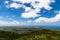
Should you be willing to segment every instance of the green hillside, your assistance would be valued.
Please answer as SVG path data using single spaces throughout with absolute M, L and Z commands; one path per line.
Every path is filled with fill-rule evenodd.
M 45 29 L 41 29 L 43 30 L 33 31 L 28 33 L 20 34 L 15 32 L 9 31 L 0 31 L 0 40 L 60 40 L 60 31 L 53 30 Z

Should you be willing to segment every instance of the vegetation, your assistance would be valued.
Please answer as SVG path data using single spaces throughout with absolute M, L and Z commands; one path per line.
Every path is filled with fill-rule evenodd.
M 21 33 L 21 34 L 16 32 L 8 31 L 0 31 L 0 40 L 60 40 L 60 31 L 52 30 L 47 29 L 43 29 L 41 30 L 33 31 L 26 33 Z

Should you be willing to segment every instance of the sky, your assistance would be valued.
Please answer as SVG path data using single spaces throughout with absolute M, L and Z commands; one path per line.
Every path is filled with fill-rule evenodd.
M 21 26 L 26 25 L 34 25 L 32 26 L 37 25 L 49 25 L 56 26 L 60 26 L 59 23 L 60 25 L 60 0 L 0 0 L 0 26 L 19 26 L 23 25 Z

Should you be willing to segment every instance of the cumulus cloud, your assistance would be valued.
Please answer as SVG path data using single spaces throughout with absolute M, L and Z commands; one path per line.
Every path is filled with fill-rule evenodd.
M 31 10 L 31 7 L 25 7 L 27 6 L 23 7 L 25 10 L 25 12 L 27 12 Z
M 24 4 L 25 3 L 31 3 L 31 5 L 35 8 L 40 8 L 44 7 L 45 9 L 49 10 L 53 7 L 49 6 L 50 3 L 54 3 L 56 1 L 54 0 L 21 0 L 23 1 L 19 0 L 12 0 L 15 2 L 20 2 Z M 35 3 L 38 2 L 40 3 Z
M 22 17 L 25 18 L 30 18 L 33 17 L 31 18 L 39 16 L 37 13 L 39 13 L 41 10 L 43 8 L 47 10 L 51 10 L 52 8 L 50 5 L 50 3 L 54 3 L 56 1 L 54 0 L 12 0 L 14 3 L 10 4 L 10 8 L 21 8 L 22 7 L 26 10 L 24 11 L 26 12 L 22 13 Z M 30 8 L 32 7 L 26 7 L 28 6 L 24 5 L 24 3 L 30 3 L 31 5 L 34 9 Z M 14 2 L 19 2 L 23 4 L 19 4 Z M 7 7 L 8 7 L 8 6 L 7 5 Z M 26 15 L 26 16 L 25 17 L 25 15 Z M 27 15 L 28 15 L 28 16 L 27 17 Z
M 50 3 L 55 2 L 52 0 L 53 1 L 49 0 L 35 0 L 31 1 L 33 0 L 26 1 L 28 0 L 23 1 L 25 0 L 21 0 L 24 2 L 21 3 L 31 3 L 31 6 L 34 6 L 32 7 L 36 9 L 28 9 L 30 10 L 24 9 L 28 11 L 27 13 L 25 10 L 25 13 L 22 13 L 22 17 L 25 18 L 32 18 L 30 17 L 34 18 L 32 17 L 37 17 L 40 16 L 36 13 L 39 13 L 41 10 L 41 8 L 45 8 L 47 10 L 51 10 L 52 8 L 50 5 L 49 7 Z M 38 2 L 40 3 L 35 3 Z M 27 7 L 26 6 L 26 8 L 27 8 Z M 28 15 L 28 16 L 27 17 L 27 15 Z
M 55 17 L 51 18 L 40 17 L 34 21 L 37 22 L 55 22 L 60 21 L 60 11 L 59 14 L 58 13 Z
M 32 18 L 40 16 L 40 15 L 35 13 L 37 12 L 32 10 L 29 12 L 23 13 L 22 16 L 24 18 Z
M 17 8 L 15 9 L 22 7 L 22 5 L 17 3 L 14 3 L 10 4 L 11 9 L 12 8 Z

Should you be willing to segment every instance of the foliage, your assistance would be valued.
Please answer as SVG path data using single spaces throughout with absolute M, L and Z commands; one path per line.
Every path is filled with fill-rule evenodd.
M 43 30 L 33 31 L 29 33 L 21 34 L 15 32 L 7 31 L 0 31 L 0 40 L 60 40 L 60 31 L 53 30 L 45 29 L 41 29 Z

